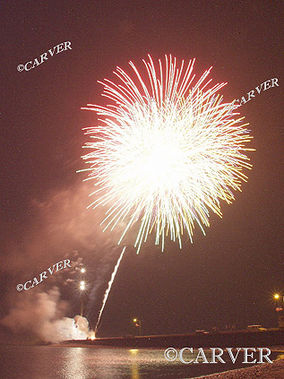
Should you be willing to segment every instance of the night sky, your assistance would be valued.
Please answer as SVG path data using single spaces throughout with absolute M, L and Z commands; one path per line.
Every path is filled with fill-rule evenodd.
M 130 60 L 138 64 L 149 53 L 156 59 L 170 53 L 180 59 L 198 58 L 195 67 L 197 76 L 213 64 L 212 78 L 215 82 L 229 82 L 222 92 L 226 101 L 241 97 L 268 79 L 279 78 L 279 86 L 262 92 L 239 109 L 250 124 L 255 152 L 249 154 L 254 167 L 232 206 L 222 204 L 223 220 L 211 214 L 211 225 L 205 237 L 196 229 L 193 246 L 187 238 L 181 251 L 176 244 L 167 242 L 164 254 L 149 241 L 137 257 L 134 248 L 128 248 L 119 270 L 104 313 L 100 331 L 103 336 L 130 334 L 129 322 L 135 316 L 142 319 L 144 334 L 180 333 L 232 324 L 243 327 L 249 324 L 277 325 L 272 298 L 273 291 L 284 291 L 281 224 L 283 220 L 282 169 L 283 107 L 281 103 L 283 64 L 281 57 L 283 39 L 280 17 L 284 10 L 282 1 L 105 1 L 9 1 L 0 4 L 2 49 L 1 82 L 3 87 L 0 113 L 1 127 L 1 206 L 0 211 L 1 233 L 1 308 L 0 317 L 4 317 L 20 297 L 30 296 L 58 285 L 63 299 L 69 302 L 68 316 L 73 317 L 80 309 L 78 292 L 64 284 L 60 277 L 47 280 L 27 293 L 17 293 L 16 287 L 65 257 L 81 257 L 88 270 L 89 289 L 97 282 L 96 297 L 88 308 L 89 321 L 94 325 L 104 291 L 122 247 L 116 247 L 116 234 L 101 232 L 98 223 L 101 214 L 85 210 L 90 201 L 87 195 L 93 187 L 82 182 L 84 175 L 75 172 L 83 167 L 81 147 L 85 140 L 81 129 L 97 122 L 96 113 L 79 110 L 88 103 L 101 103 L 102 87 L 96 81 L 113 77 L 112 71 L 118 66 L 126 68 Z M 70 41 L 72 48 L 55 55 L 39 66 L 27 72 L 18 72 L 16 67 L 38 57 L 63 41 Z

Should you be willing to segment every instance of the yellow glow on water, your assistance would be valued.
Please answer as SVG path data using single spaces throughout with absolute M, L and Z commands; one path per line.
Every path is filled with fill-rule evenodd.
M 132 354 L 136 355 L 139 351 L 139 349 L 129 349 L 129 352 Z
M 133 361 L 131 365 L 131 379 L 138 379 L 140 378 L 138 366 L 137 362 L 136 357 L 139 351 L 139 349 L 130 349 L 127 351 L 129 351 L 133 359 Z

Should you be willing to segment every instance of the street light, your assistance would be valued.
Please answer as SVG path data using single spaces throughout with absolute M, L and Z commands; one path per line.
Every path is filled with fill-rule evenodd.
M 82 273 L 85 273 L 86 271 L 86 269 L 84 267 L 80 269 L 81 274 Z
M 275 293 L 273 294 L 273 298 L 275 302 L 275 311 L 277 312 L 278 322 L 278 326 L 279 328 L 283 328 L 284 326 L 284 312 L 283 314 L 284 306 L 284 299 L 283 292 L 281 293 Z

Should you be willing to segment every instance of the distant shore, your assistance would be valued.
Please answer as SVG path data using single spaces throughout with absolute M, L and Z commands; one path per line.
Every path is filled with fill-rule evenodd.
M 106 345 L 114 347 L 143 348 L 153 348 L 157 347 L 159 348 L 172 346 L 176 348 L 181 348 L 186 346 L 195 347 L 264 347 L 275 346 L 283 344 L 284 338 L 284 329 L 280 330 L 258 331 L 232 331 L 215 333 L 163 335 L 134 336 L 114 337 L 79 340 L 69 340 L 62 342 L 67 345 L 72 344 L 72 345 L 77 344 L 83 346 L 93 346 Z

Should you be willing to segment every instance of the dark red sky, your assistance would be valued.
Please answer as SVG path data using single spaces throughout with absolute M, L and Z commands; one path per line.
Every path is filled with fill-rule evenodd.
M 283 276 L 284 262 L 282 250 L 282 179 L 283 97 L 281 100 L 283 64 L 281 57 L 283 38 L 280 17 L 284 10 L 282 1 L 101 1 L 10 1 L 1 3 L 2 48 L 1 81 L 3 87 L 1 105 L 1 207 L 0 212 L 2 269 L 1 284 L 6 306 L 1 309 L 1 316 L 8 310 L 7 299 L 24 295 L 16 293 L 15 286 L 54 263 L 73 250 L 77 250 L 92 271 L 90 283 L 100 275 L 100 258 L 109 254 L 109 246 L 93 224 L 85 214 L 88 202 L 80 183 L 82 178 L 74 172 L 83 166 L 80 160 L 83 137 L 81 128 L 96 121 L 94 114 L 80 111 L 80 106 L 100 101 L 101 88 L 96 81 L 110 76 L 116 65 L 126 67 L 129 60 L 137 62 L 149 53 L 157 58 L 170 53 L 181 59 L 197 58 L 196 70 L 198 74 L 213 64 L 212 78 L 216 81 L 229 81 L 223 93 L 227 101 L 238 98 L 268 79 L 278 77 L 280 86 L 263 92 L 241 108 L 254 137 L 253 144 L 257 151 L 251 155 L 254 168 L 249 174 L 249 180 L 232 206 L 223 206 L 223 220 L 212 217 L 212 225 L 205 238 L 196 233 L 194 246 L 187 242 L 181 252 L 175 244 L 169 244 L 164 255 L 149 243 L 138 257 L 131 248 L 123 260 L 104 315 L 101 330 L 104 335 L 127 333 L 128 319 L 135 314 L 142 318 L 146 333 L 163 333 L 180 332 L 232 323 L 243 325 L 250 323 L 274 324 L 276 320 L 270 298 L 274 290 L 284 290 Z M 71 40 L 72 50 L 60 53 L 29 72 L 17 72 L 17 66 L 37 57 L 59 43 Z M 110 264 L 113 265 L 121 249 L 114 250 Z M 110 273 L 106 272 L 103 280 L 107 283 Z M 76 299 L 73 309 L 75 313 L 78 303 Z M 94 307 L 99 307 L 99 297 Z M 103 286 L 98 296 L 102 296 Z

